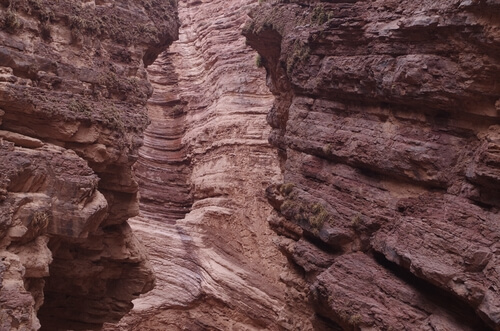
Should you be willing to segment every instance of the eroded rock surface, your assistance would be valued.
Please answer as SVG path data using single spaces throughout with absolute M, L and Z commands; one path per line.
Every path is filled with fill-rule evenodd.
M 243 31 L 250 45 L 260 53 L 267 72 L 268 85 L 277 99 L 267 118 L 273 130 L 270 141 L 280 152 L 284 181 L 268 188 L 268 198 L 276 212 L 269 222 L 280 236 L 280 248 L 304 274 L 305 290 L 319 315 L 328 320 L 330 327 L 351 330 L 500 330 L 499 243 L 500 236 L 499 183 L 500 57 L 499 4 L 495 1 L 285 1 L 265 2 L 251 13 L 252 20 Z
M 152 91 L 144 66 L 152 63 L 158 54 L 177 37 L 177 23 L 173 1 L 10 1 L 0 1 L 0 326 L 1 330 L 35 330 L 40 328 L 48 330 L 86 329 L 99 328 L 105 321 L 117 321 L 132 307 L 131 300 L 153 287 L 154 275 L 142 247 L 132 233 L 126 220 L 138 213 L 137 184 L 132 175 L 132 166 L 137 159 L 137 151 L 142 142 L 143 131 L 148 123 L 145 104 Z
M 272 241 L 275 236 L 265 221 L 272 210 L 265 199 L 265 189 L 272 181 L 281 180 L 277 154 L 268 143 L 269 128 L 265 119 L 274 99 L 265 86 L 264 69 L 256 67 L 256 53 L 247 46 L 240 30 L 249 10 L 258 2 L 245 0 L 223 1 L 179 1 L 179 16 L 182 23 L 179 40 L 148 69 L 155 91 L 148 104 L 151 120 L 136 168 L 141 194 L 141 216 L 132 222 L 132 226 L 146 245 L 157 275 L 156 288 L 148 294 L 135 301 L 135 308 L 117 325 L 108 329 L 131 330 L 277 330 L 281 329 L 304 330 L 311 327 L 309 319 L 314 312 L 306 307 L 301 293 L 285 293 L 286 286 L 279 278 L 301 282 L 282 267 L 287 262 Z

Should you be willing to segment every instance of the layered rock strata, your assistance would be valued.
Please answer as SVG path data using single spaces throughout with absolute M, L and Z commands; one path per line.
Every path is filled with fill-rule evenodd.
M 252 20 L 243 30 L 249 44 L 259 52 L 267 72 L 268 86 L 277 99 L 267 118 L 272 128 L 270 141 L 279 151 L 284 180 L 268 188 L 268 198 L 275 211 L 269 223 L 280 236 L 279 245 L 309 285 L 289 288 L 307 293 L 311 304 L 333 329 L 358 330 L 500 330 L 499 254 L 500 224 L 499 206 L 500 94 L 500 33 L 498 17 L 500 6 L 496 1 L 399 1 L 281 1 L 265 2 L 251 13 Z
M 281 180 L 277 154 L 268 143 L 269 127 L 264 119 L 274 100 L 265 85 L 263 69 L 256 66 L 256 53 L 246 46 L 240 28 L 247 18 L 247 12 L 258 3 L 245 0 L 223 1 L 179 1 L 179 16 L 182 23 L 177 41 L 148 69 L 155 91 L 148 104 L 152 122 L 147 131 L 136 170 L 140 182 L 141 202 L 141 216 L 132 222 L 132 227 L 146 245 L 157 275 L 156 289 L 134 302 L 136 308 L 117 325 L 108 325 L 109 330 L 275 330 L 284 329 L 303 330 L 311 328 L 309 320 L 312 310 L 303 305 L 301 294 L 285 293 L 285 286 L 280 277 L 289 281 L 302 281 L 282 269 L 286 261 L 273 243 L 274 234 L 265 221 L 271 211 L 265 197 L 265 189 L 271 182 Z
M 173 1 L 88 1 L 2 0 L 0 4 L 0 319 L 1 330 L 35 330 L 41 328 L 47 330 L 90 329 L 99 328 L 105 321 L 117 321 L 132 307 L 131 300 L 152 288 L 155 277 L 143 250 L 125 220 L 138 214 L 137 184 L 133 177 L 131 168 L 137 158 L 137 151 L 142 142 L 142 133 L 148 123 L 145 104 L 152 91 L 144 66 L 150 64 L 177 36 L 177 23 Z

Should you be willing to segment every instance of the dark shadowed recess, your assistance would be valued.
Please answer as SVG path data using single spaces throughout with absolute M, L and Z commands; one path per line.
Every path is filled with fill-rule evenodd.
M 483 322 L 476 314 L 474 310 L 459 298 L 443 290 L 438 287 L 419 278 L 414 275 L 409 271 L 388 260 L 380 253 L 374 252 L 373 255 L 376 261 L 387 270 L 404 282 L 415 289 L 430 301 L 448 312 L 457 321 L 462 325 L 466 325 L 475 330 L 494 331 L 494 330 Z

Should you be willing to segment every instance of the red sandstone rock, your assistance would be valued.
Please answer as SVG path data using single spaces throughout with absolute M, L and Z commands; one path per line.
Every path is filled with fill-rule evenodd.
M 131 300 L 152 288 L 154 277 L 145 253 L 131 232 L 126 220 L 138 213 L 137 184 L 133 177 L 131 168 L 137 158 L 137 151 L 142 142 L 142 133 L 148 122 L 145 103 L 152 90 L 144 68 L 177 37 L 177 22 L 174 9 L 169 1 L 92 1 L 88 2 L 60 1 L 22 1 L 0 1 L 0 254 L 2 258 L 0 269 L 0 317 L 2 330 L 34 330 L 40 328 L 36 312 L 45 330 L 98 328 L 106 321 L 116 321 L 132 307 Z
M 253 20 L 245 29 L 249 44 L 259 51 L 275 101 L 267 119 L 272 128 L 269 141 L 278 149 L 280 166 L 267 142 L 264 116 L 273 101 L 238 30 L 251 3 L 244 1 L 183 1 L 181 39 L 148 70 L 156 90 L 148 104 L 152 124 L 146 132 L 144 148 L 137 153 L 147 122 L 143 105 L 152 92 L 144 70 L 175 36 L 175 20 L 163 17 L 171 12 L 169 3 L 163 1 L 56 3 L 19 1 L 9 7 L 0 0 L 0 228 L 0 320 L 4 329 L 38 329 L 37 309 L 45 329 L 98 328 L 104 321 L 116 321 L 131 308 L 131 299 L 151 289 L 153 280 L 148 260 L 125 220 L 138 213 L 137 186 L 131 170 L 133 162 L 141 189 L 142 217 L 132 221 L 158 267 L 158 289 L 136 301 L 136 309 L 118 325 L 107 325 L 107 329 L 161 329 L 414 330 L 499 330 L 498 220 L 500 88 L 498 84 L 500 39 L 497 19 L 500 7 L 495 1 L 290 1 L 263 3 L 250 13 Z M 264 199 L 264 189 L 273 209 L 268 223 L 281 236 L 277 238 L 262 223 L 271 212 Z M 288 270 L 282 257 L 278 249 L 289 259 Z
M 306 309 L 304 291 L 287 292 L 280 276 L 286 261 L 273 242 L 275 235 L 268 227 L 266 220 L 271 210 L 264 196 L 264 191 L 274 178 L 280 178 L 276 153 L 267 141 L 269 130 L 265 118 L 274 99 L 265 86 L 263 70 L 256 67 L 256 53 L 247 46 L 240 30 L 250 8 L 257 5 L 257 1 L 238 0 L 234 1 L 184 1 L 179 3 L 179 14 L 182 24 L 178 40 L 148 69 L 155 91 L 147 104 L 152 122 L 145 133 L 144 145 L 135 168 L 139 182 L 141 197 L 141 216 L 131 224 L 147 247 L 157 274 L 156 289 L 134 302 L 136 306 L 118 325 L 106 325 L 109 330 L 156 330 L 160 329 L 219 330 L 241 329 L 248 330 L 311 329 L 311 309 Z M 289 282 L 297 278 L 289 274 Z
M 250 14 L 252 19 L 243 30 L 249 44 L 260 53 L 268 76 L 268 86 L 277 98 L 267 120 L 273 128 L 269 141 L 281 151 L 284 181 L 268 191 L 268 199 L 279 214 L 271 219 L 271 227 L 287 238 L 283 251 L 305 271 L 304 279 L 310 284 L 317 313 L 331 321 L 332 328 L 357 329 L 416 329 L 483 330 L 500 328 L 497 262 L 499 229 L 498 192 L 498 103 L 500 92 L 497 80 L 500 70 L 498 22 L 493 19 L 500 7 L 494 1 L 350 1 L 320 2 L 288 1 L 291 3 L 263 3 Z M 434 301 L 436 308 L 429 309 L 420 305 L 427 300 Z M 441 293 L 444 299 L 434 300 L 431 292 Z M 330 268 L 322 262 L 332 260 Z M 371 281 L 383 278 L 383 284 Z M 453 300 L 460 304 L 451 308 Z M 460 315 L 466 319 L 456 321 Z

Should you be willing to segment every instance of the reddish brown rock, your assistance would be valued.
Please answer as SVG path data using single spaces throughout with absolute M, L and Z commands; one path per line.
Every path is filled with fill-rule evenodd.
M 253 11 L 244 32 L 249 44 L 259 52 L 267 72 L 267 82 L 276 99 L 267 119 L 273 130 L 269 140 L 280 152 L 284 181 L 268 189 L 268 198 L 277 213 L 269 222 L 277 233 L 288 238 L 281 240 L 283 252 L 296 263 L 310 287 L 316 311 L 331 322 L 331 328 L 356 329 L 424 329 L 476 330 L 499 329 L 498 254 L 498 119 L 500 59 L 498 55 L 500 35 L 495 17 L 500 8 L 494 1 L 339 1 L 331 2 L 279 1 L 262 4 Z M 441 293 L 442 299 L 435 301 L 432 292 Z M 436 308 L 429 308 L 427 301 L 432 301 Z M 466 318 L 457 322 L 457 314 Z
M 40 328 L 39 322 L 36 316 L 36 309 L 38 308 L 35 302 L 33 292 L 29 292 L 24 281 L 25 277 L 25 269 L 18 256 L 7 252 L 3 251 L 0 258 L 1 262 L 0 267 L 0 278 L 1 282 L 0 291 L 0 325 L 3 330 L 15 330 L 19 329 L 36 330 Z
M 343 330 L 474 330 L 478 330 L 484 327 L 480 322 L 466 320 L 470 316 L 456 314 L 440 307 L 441 301 L 450 300 L 438 292 L 431 293 L 417 283 L 404 282 L 363 253 L 354 253 L 340 256 L 335 261 L 326 271 L 317 277 L 312 294 L 313 298 L 318 304 L 317 310 L 337 321 Z M 454 309 L 461 308 L 457 303 L 449 302 L 448 308 Z
M 189 182 L 190 170 L 190 161 L 187 155 L 187 144 L 182 140 L 187 128 L 185 106 L 181 101 L 179 95 L 179 75 L 174 66 L 174 53 L 163 53 L 155 63 L 148 68 L 148 76 L 154 88 L 154 93 L 148 101 L 149 116 L 151 123 L 145 132 L 144 143 L 139 152 L 139 158 L 134 167 L 136 177 L 139 183 L 141 195 L 141 214 L 151 220 L 175 220 L 184 217 L 190 210 L 193 199 Z
M 139 180 L 141 197 L 141 216 L 130 224 L 146 245 L 157 275 L 156 289 L 134 301 L 135 307 L 118 325 L 107 325 L 106 329 L 175 330 L 281 330 L 306 330 L 312 327 L 309 317 L 314 313 L 303 304 L 306 297 L 303 290 L 288 293 L 284 283 L 298 281 L 297 277 L 283 270 L 286 261 L 273 242 L 275 236 L 268 226 L 266 220 L 271 210 L 266 201 L 264 191 L 274 178 L 280 178 L 277 155 L 267 141 L 269 130 L 265 119 L 274 99 L 265 86 L 264 71 L 256 66 L 256 53 L 247 46 L 240 30 L 249 9 L 257 5 L 256 1 L 236 0 L 232 1 L 183 1 L 179 3 L 179 16 L 182 23 L 178 40 L 148 69 L 155 91 L 147 104 L 152 122 L 145 133 L 144 145 L 135 169 Z
M 137 151 L 142 142 L 142 133 L 148 123 L 145 104 L 152 91 L 144 68 L 177 37 L 177 21 L 174 8 L 170 1 L 78 1 L 22 1 L 0 1 L 0 253 L 2 257 L 0 297 L 1 330 L 34 330 L 40 328 L 36 312 L 45 330 L 98 328 L 106 321 L 116 321 L 132 307 L 131 300 L 152 288 L 154 277 L 143 249 L 134 237 L 126 221 L 138 213 L 137 184 L 132 175 L 132 166 L 137 159 Z

